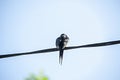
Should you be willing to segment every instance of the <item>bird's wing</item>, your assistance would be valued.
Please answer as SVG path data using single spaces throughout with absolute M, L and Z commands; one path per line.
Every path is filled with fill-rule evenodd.
M 59 45 L 61 41 L 60 37 L 59 36 L 56 40 L 56 47 L 59 48 Z

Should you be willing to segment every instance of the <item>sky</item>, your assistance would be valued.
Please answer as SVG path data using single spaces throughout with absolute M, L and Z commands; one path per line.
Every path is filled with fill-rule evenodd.
M 8 54 L 24 52 L 32 51 L 50 48 L 56 47 L 55 44 L 56 38 L 58 37 L 63 33 L 67 34 L 70 38 L 69 42 L 67 46 L 81 45 L 101 42 L 112 41 L 120 39 L 120 26 L 120 0 L 1 0 L 0 3 L 0 54 Z M 64 52 L 64 57 L 62 67 L 59 63 L 59 52 L 55 52 L 47 53 L 37 54 L 22 56 L 8 58 L 0 59 L 0 80 L 23 80 L 27 77 L 32 73 L 35 74 L 39 74 L 41 70 L 48 76 L 50 80 L 120 80 L 120 55 L 119 51 L 120 45 L 114 45 L 112 46 L 92 48 L 84 48 L 80 49 L 68 50 Z

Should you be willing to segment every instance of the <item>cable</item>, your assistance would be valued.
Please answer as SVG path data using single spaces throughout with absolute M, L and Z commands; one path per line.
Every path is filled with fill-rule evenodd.
M 63 50 L 68 50 L 72 49 L 83 48 L 96 47 L 106 46 L 113 45 L 120 44 L 120 40 L 116 40 L 116 41 L 102 42 L 100 43 L 86 44 L 88 45 L 74 46 L 67 47 Z M 58 51 L 58 49 L 56 48 L 50 48 L 48 49 L 39 50 L 30 52 L 19 53 L 9 54 L 0 55 L 0 58 L 5 58 L 18 56 L 23 55 L 33 54 L 44 53 Z

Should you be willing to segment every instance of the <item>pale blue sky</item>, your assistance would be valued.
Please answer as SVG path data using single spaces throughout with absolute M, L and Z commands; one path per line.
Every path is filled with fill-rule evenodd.
M 1 0 L 0 3 L 0 54 L 4 54 L 30 51 L 39 50 L 47 48 L 55 47 L 55 41 L 58 36 L 63 33 L 67 34 L 70 39 L 68 46 L 87 44 L 91 43 L 109 41 L 116 40 L 120 39 L 120 1 L 118 0 L 58 0 L 60 1 L 52 0 L 53 1 L 45 0 Z M 59 65 L 58 56 L 58 52 L 56 52 L 45 54 L 39 54 L 23 56 L 7 58 L 5 59 L 0 59 L 0 80 L 23 80 L 31 74 L 29 73 L 39 74 L 40 70 L 44 70 L 45 74 L 49 76 L 50 80 L 120 80 L 120 55 L 119 51 L 120 45 L 114 45 L 114 46 L 94 48 L 78 49 L 66 51 L 65 50 L 64 55 L 63 66 Z

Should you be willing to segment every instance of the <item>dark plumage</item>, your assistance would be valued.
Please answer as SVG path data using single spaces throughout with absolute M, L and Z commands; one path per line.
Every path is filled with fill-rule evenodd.
M 65 34 L 61 34 L 60 37 L 59 36 L 56 40 L 56 46 L 59 50 L 59 62 L 61 65 L 63 60 L 63 56 L 64 48 L 65 48 L 67 44 L 69 39 L 67 35 Z

